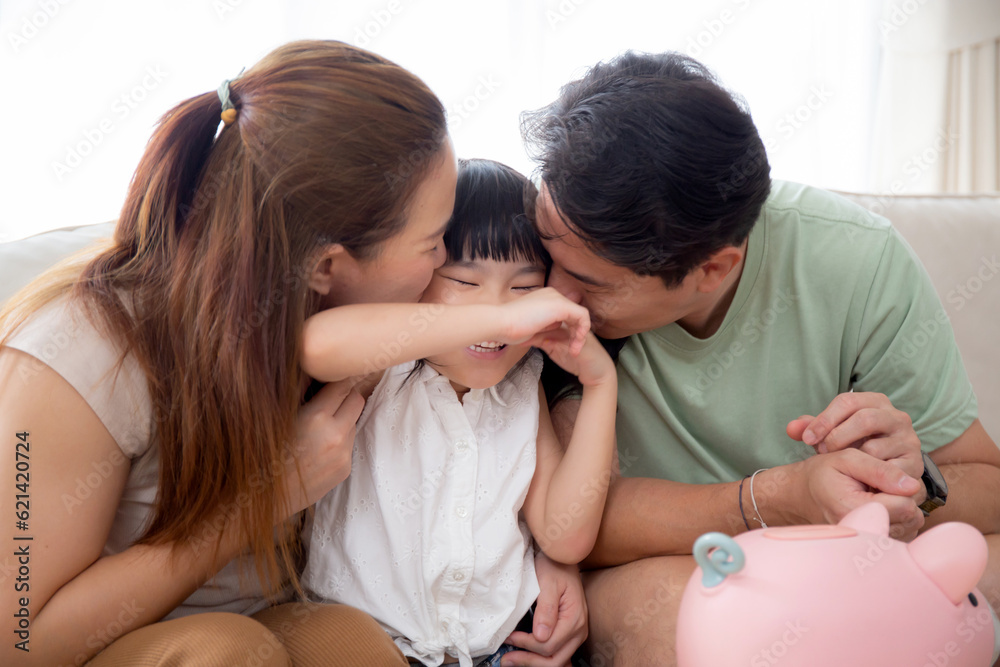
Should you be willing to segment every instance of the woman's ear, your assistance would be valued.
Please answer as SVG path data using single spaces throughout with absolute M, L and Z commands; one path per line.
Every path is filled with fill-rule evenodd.
M 740 266 L 746 251 L 746 242 L 738 246 L 726 246 L 716 252 L 699 267 L 700 279 L 698 285 L 698 291 L 706 293 L 714 291 L 720 287 L 731 274 L 733 270 Z
M 340 276 L 344 268 L 345 260 L 351 257 L 343 245 L 336 243 L 326 246 L 317 257 L 308 273 L 307 279 L 308 285 L 312 290 L 324 296 L 329 296 L 336 285 L 341 280 Z

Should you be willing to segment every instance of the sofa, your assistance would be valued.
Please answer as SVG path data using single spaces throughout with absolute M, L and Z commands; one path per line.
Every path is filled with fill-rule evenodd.
M 1000 285 L 1000 196 L 954 195 L 910 195 L 839 193 L 862 206 L 887 217 L 911 245 L 926 267 L 951 320 L 964 363 L 979 400 L 980 419 L 995 442 L 1000 440 Z M 113 232 L 114 222 L 63 228 L 0 245 L 0 304 L 54 262 Z M 919 355 L 920 339 L 913 342 L 914 353 Z

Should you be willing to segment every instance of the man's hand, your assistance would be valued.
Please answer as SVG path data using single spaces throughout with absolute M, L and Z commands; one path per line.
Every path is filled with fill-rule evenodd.
M 786 430 L 790 437 L 813 447 L 821 454 L 843 450 L 850 447 L 856 447 L 878 459 L 894 463 L 910 476 L 919 480 L 923 472 L 923 465 L 919 439 L 912 426 L 912 421 L 908 414 L 895 408 L 885 395 L 871 392 L 851 392 L 837 395 L 824 411 L 815 417 L 805 415 L 789 423 Z
M 834 523 L 855 507 L 870 501 L 880 502 L 890 511 L 892 537 L 903 540 L 913 539 L 923 524 L 923 515 L 918 506 L 927 493 L 920 479 L 923 469 L 920 443 L 908 414 L 895 408 L 884 394 L 864 392 L 839 394 L 818 416 L 804 415 L 789 423 L 786 430 L 789 437 L 814 447 L 821 456 L 803 462 L 808 469 L 803 477 L 807 496 L 822 514 L 808 518 L 812 521 Z M 899 470 L 895 474 L 882 463 L 886 462 Z
M 577 567 L 558 564 L 550 560 L 540 551 L 535 558 L 536 573 L 540 589 L 533 620 L 533 630 L 531 634 L 515 630 L 505 642 L 525 650 L 510 652 L 502 657 L 501 664 L 505 667 L 519 666 L 538 667 L 559 667 L 568 666 L 572 655 L 587 637 L 588 629 L 587 607 L 581 578 Z
M 879 460 L 867 453 L 850 448 L 841 451 L 814 456 L 790 466 L 770 470 L 760 474 L 757 479 L 759 489 L 767 494 L 769 485 L 781 483 L 780 476 L 785 476 L 786 481 L 799 486 L 796 497 L 800 499 L 796 516 L 782 518 L 784 523 L 835 524 L 850 511 L 869 502 L 878 502 L 888 509 L 891 524 L 890 533 L 892 537 L 906 541 L 913 539 L 923 524 L 924 516 L 912 497 L 923 485 L 891 463 Z

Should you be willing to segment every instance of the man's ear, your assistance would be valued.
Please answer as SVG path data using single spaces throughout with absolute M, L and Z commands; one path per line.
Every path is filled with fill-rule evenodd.
M 328 296 L 338 282 L 342 272 L 346 267 L 346 260 L 352 258 L 343 245 L 336 243 L 325 247 L 317 257 L 308 273 L 307 280 L 309 288 L 322 295 Z
M 705 293 L 712 292 L 718 289 L 732 273 L 734 269 L 738 268 L 744 258 L 746 250 L 746 242 L 740 246 L 726 246 L 716 252 L 698 268 L 699 275 L 698 291 Z

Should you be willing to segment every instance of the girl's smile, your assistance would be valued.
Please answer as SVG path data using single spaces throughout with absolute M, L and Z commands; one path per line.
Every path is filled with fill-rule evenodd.
M 497 342 L 491 341 L 474 344 L 468 347 L 467 350 L 473 357 L 481 359 L 495 359 L 500 357 L 502 352 L 508 345 Z

